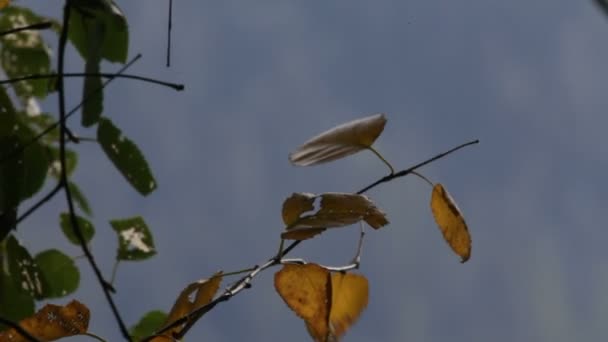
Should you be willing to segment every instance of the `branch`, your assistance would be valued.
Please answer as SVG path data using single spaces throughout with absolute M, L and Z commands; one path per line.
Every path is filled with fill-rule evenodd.
M 61 122 L 64 122 L 81 108 L 83 104 L 87 101 L 90 96 L 100 91 L 104 88 L 111 82 L 116 78 L 112 77 L 105 81 L 102 86 L 96 89 L 89 94 L 89 97 L 84 98 L 81 102 L 66 114 L 64 119 L 54 123 L 41 132 L 39 133 L 30 140 L 24 144 L 20 144 L 18 148 L 1 157 L 0 164 L 4 163 L 4 162 L 13 157 L 24 150 L 59 126 Z M 120 67 L 119 71 L 113 76 L 118 77 L 138 60 L 143 56 L 139 54 L 121 68 Z
M 380 179 L 373 183 L 358 191 L 357 194 L 362 194 L 382 183 L 385 183 L 393 180 L 393 179 L 405 176 L 428 164 L 446 156 L 458 150 L 467 146 L 479 143 L 479 139 L 462 144 L 447 151 L 439 154 L 431 158 L 413 166 L 407 169 L 400 171 L 396 173 L 392 173 Z
M 182 84 L 178 84 L 159 80 L 141 76 L 126 74 L 98 73 L 64 73 L 62 77 L 93 77 L 97 76 L 106 78 L 110 79 L 117 78 L 121 78 L 132 79 L 168 87 L 173 89 L 177 91 L 182 91 L 186 87 Z M 5 84 L 9 84 L 24 81 L 31 80 L 55 78 L 58 76 L 55 72 L 50 74 L 37 74 L 31 75 L 10 79 L 4 80 L 0 80 L 0 85 Z
M 66 0 L 64 6 L 63 23 L 59 40 L 58 63 L 58 71 L 57 86 L 59 97 L 60 135 L 60 143 L 61 182 L 65 191 L 67 204 L 68 204 L 70 220 L 74 233 L 78 239 L 82 249 L 94 272 L 116 319 L 122 333 L 126 340 L 132 341 L 127 328 L 122 319 L 117 307 L 113 300 L 111 293 L 113 289 L 109 283 L 105 280 L 91 252 L 88 247 L 75 213 L 74 205 L 70 188 L 68 185 L 68 179 L 66 163 L 66 153 L 65 149 L 66 141 L 66 118 L 65 93 L 63 76 L 65 52 L 67 40 L 70 12 L 70 1 Z
M 0 37 L 10 34 L 28 30 L 40 30 L 47 29 L 53 26 L 51 22 L 40 22 L 42 23 L 37 23 L 30 25 L 22 27 L 14 28 L 6 31 L 0 32 Z
M 242 291 L 251 287 L 251 282 L 258 274 L 266 269 L 280 264 L 283 262 L 306 262 L 300 259 L 290 259 L 286 260 L 282 259 L 304 240 L 296 240 L 281 252 L 277 255 L 269 259 L 261 266 L 256 265 L 250 273 L 241 278 L 233 285 L 227 288 L 224 293 L 207 304 L 193 310 L 186 315 L 160 329 L 159 331 L 143 340 L 145 342 L 170 330 L 175 327 L 185 324 L 184 328 L 172 337 L 178 340 L 182 338 L 202 316 L 211 310 L 217 305 L 230 299 Z M 388 182 L 396 178 L 402 177 L 414 172 L 417 169 L 446 156 L 464 147 L 479 143 L 478 139 L 458 146 L 415 165 L 407 169 L 386 176 L 357 192 L 357 194 L 362 194 L 382 183 Z M 363 239 L 365 234 L 363 230 L 361 232 L 357 253 L 354 259 L 350 265 L 339 267 L 324 267 L 333 271 L 345 271 L 358 268 Z
M 50 192 L 37 202 L 33 205 L 21 215 L 18 218 L 14 224 L 18 224 L 24 220 L 32 214 L 40 207 L 50 200 L 61 190 L 64 185 L 63 181 L 59 181 L 56 185 Z
M 172 21 L 172 14 L 173 0 L 170 0 L 169 3 L 168 23 L 167 30 L 168 35 L 167 40 L 166 64 L 166 67 L 170 67 L 171 47 L 171 41 Z
M 41 341 L 32 335 L 22 327 L 18 324 L 12 321 L 7 319 L 0 316 L 0 323 L 7 325 L 11 327 L 17 331 L 20 335 L 31 342 L 41 342 Z M 13 336 L 12 335 L 8 335 L 9 340 L 12 340 Z

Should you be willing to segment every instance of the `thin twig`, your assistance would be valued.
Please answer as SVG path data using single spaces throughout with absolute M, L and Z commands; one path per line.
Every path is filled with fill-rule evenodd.
M 69 0 L 67 0 L 64 6 L 63 22 L 58 47 L 58 69 L 57 87 L 59 98 L 60 134 L 59 146 L 61 169 L 61 181 L 64 185 L 68 184 L 68 179 L 66 163 L 66 114 L 64 81 L 63 79 L 64 61 L 68 30 L 69 20 L 71 10 Z M 88 247 L 75 213 L 74 203 L 73 203 L 71 191 L 69 186 L 64 186 L 71 224 L 74 233 L 78 239 L 82 249 L 92 267 L 104 294 L 111 308 L 122 334 L 126 340 L 131 341 L 129 332 L 111 295 L 112 287 L 104 278 L 91 252 Z
M 14 28 L 6 31 L 0 32 L 0 37 L 2 36 L 28 30 L 40 30 L 47 29 L 53 26 L 51 22 L 40 22 L 42 23 L 37 23 L 30 25 L 22 27 Z
M 173 2 L 174 1 L 170 0 L 169 3 L 168 25 L 167 31 L 168 33 L 167 49 L 166 58 L 166 67 L 170 67 L 171 47 L 172 24 L 172 8 Z
M 37 210 L 40 207 L 49 201 L 61 190 L 64 185 L 63 181 L 59 181 L 51 191 L 18 217 L 15 223 L 18 224 L 24 220 Z
M 101 77 L 110 79 L 117 78 L 133 79 L 136 80 L 168 87 L 180 92 L 185 89 L 185 85 L 163 81 L 151 78 L 136 75 L 126 74 L 100 73 L 88 73 L 64 73 L 63 77 Z M 36 74 L 4 80 L 0 80 L 0 85 L 6 84 L 10 84 L 23 81 L 42 79 L 57 78 L 57 73 L 52 73 L 50 74 Z
M 31 342 L 41 342 L 41 341 L 32 335 L 22 327 L 18 324 L 14 322 L 3 317 L 0 317 L 0 323 L 7 325 L 11 327 L 16 330 L 18 334 L 19 334 Z M 12 335 L 8 335 L 8 340 L 11 340 Z
M 268 268 L 281 264 L 283 258 L 304 240 L 296 240 L 281 252 L 277 255 L 267 260 L 262 266 L 254 267 L 253 271 L 240 279 L 233 285 L 224 291 L 224 293 L 207 304 L 193 310 L 191 312 L 177 320 L 165 326 L 153 335 L 146 338 L 142 341 L 148 341 L 178 326 L 185 325 L 178 333 L 174 334 L 173 338 L 177 339 L 181 339 L 203 315 L 211 310 L 220 303 L 227 301 L 245 289 L 250 288 L 252 280 L 261 272 Z M 417 169 L 469 145 L 480 143 L 478 139 L 458 146 L 415 165 L 409 168 L 382 178 L 368 186 L 357 192 L 357 194 L 362 194 L 382 183 L 388 182 L 396 178 L 402 177 L 413 172 Z M 351 265 L 347 265 L 346 269 L 338 268 L 331 268 L 331 270 L 344 271 L 357 268 L 358 266 L 356 260 Z M 361 246 L 364 233 L 362 231 L 359 248 L 357 254 L 359 257 L 361 250 Z
M 48 134 L 59 126 L 61 122 L 64 122 L 70 117 L 77 112 L 88 99 L 97 92 L 101 91 L 104 88 L 111 82 L 116 78 L 110 78 L 104 82 L 101 87 L 98 88 L 93 91 L 76 106 L 67 113 L 63 121 L 58 121 L 52 124 L 48 127 L 39 133 L 26 143 L 19 145 L 19 147 L 5 155 L 0 158 L 0 164 L 4 163 L 4 162 L 13 157 L 27 148 L 44 136 Z M 115 75 L 116 76 L 120 75 L 131 66 L 138 60 L 143 56 L 139 54 L 121 68 L 119 70 Z
M 357 194 L 362 194 L 382 183 L 388 182 L 396 178 L 402 177 L 407 175 L 411 173 L 417 169 L 426 165 L 434 161 L 450 154 L 458 150 L 467 146 L 479 143 L 479 140 L 475 140 L 460 145 L 449 150 L 445 152 L 439 154 L 427 160 L 413 166 L 409 168 L 398 172 L 393 174 L 390 174 L 380 179 L 373 183 L 358 191 Z

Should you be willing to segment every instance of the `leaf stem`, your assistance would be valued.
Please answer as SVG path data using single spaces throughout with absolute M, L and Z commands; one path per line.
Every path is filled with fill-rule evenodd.
M 426 177 L 420 173 L 416 171 L 413 171 L 410 173 L 422 179 L 432 187 L 434 187 L 434 183 L 432 182 Z
M 371 146 L 367 147 L 370 151 L 371 151 L 389 168 L 391 176 L 392 175 L 395 173 L 393 166 L 378 152 L 378 151 Z

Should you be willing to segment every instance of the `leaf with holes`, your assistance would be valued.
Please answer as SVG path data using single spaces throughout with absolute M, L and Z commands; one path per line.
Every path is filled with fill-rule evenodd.
M 133 218 L 119 219 L 110 221 L 111 225 L 118 235 L 119 245 L 117 253 L 117 260 L 137 261 L 149 258 L 156 254 L 156 252 L 152 235 L 148 227 L 142 217 L 131 217 Z
M 72 243 L 76 245 L 80 246 L 80 241 L 75 233 L 71 223 L 70 213 L 60 213 L 60 225 L 63 232 L 67 239 Z M 95 234 L 95 230 L 93 224 L 85 218 L 76 215 L 76 219 L 83 235 L 85 243 L 89 243 Z
M 30 294 L 33 298 L 40 299 L 43 297 L 44 291 L 44 285 L 43 274 L 39 266 L 26 249 L 19 243 L 15 237 L 11 235 L 7 240 L 7 255 L 8 267 L 10 274 L 15 286 L 19 287 L 24 291 Z
M 49 74 L 51 70 L 50 60 L 51 58 L 51 50 L 43 40 L 39 30 L 24 30 L 16 33 L 0 36 L 0 60 L 1 66 L 6 74 L 7 78 L 15 78 L 35 74 Z M 0 31 L 4 31 L 50 20 L 34 13 L 29 9 L 15 6 L 11 6 L 2 10 L 2 16 L 0 16 Z M 33 96 L 43 98 L 48 94 L 49 86 L 49 79 L 40 79 L 38 80 L 29 80 L 17 82 L 13 84 L 16 93 L 24 103 L 29 98 Z
M 304 240 L 322 232 L 326 229 L 351 225 L 363 220 L 376 230 L 389 223 L 385 213 L 375 206 L 373 202 L 363 195 L 346 193 L 325 193 L 318 195 L 307 193 L 295 193 L 283 202 L 282 216 L 286 226 L 285 230 L 281 235 L 282 239 Z M 315 210 L 315 201 L 319 201 L 320 208 Z
M 35 310 L 34 298 L 19 285 L 15 284 L 15 278 L 1 270 L 0 271 L 0 316 L 13 321 L 18 321 L 33 314 Z M 4 330 L 5 326 L 0 323 L 0 331 Z
M 60 251 L 55 249 L 51 249 L 42 252 L 35 256 L 35 261 L 41 271 L 43 280 L 43 298 L 54 298 L 63 297 L 75 291 L 79 287 L 80 275 L 78 269 L 71 258 Z
M 102 118 L 99 123 L 97 133 L 97 139 L 106 154 L 115 166 L 133 187 L 142 195 L 147 195 L 156 189 L 157 184 L 143 155 L 139 149 L 130 139 L 126 138 L 118 128 L 107 118 Z
M 90 316 L 89 309 L 83 304 L 74 300 L 65 306 L 61 306 L 52 304 L 47 304 L 35 314 L 20 321 L 19 325 L 31 335 L 42 341 L 52 341 L 66 337 L 87 333 Z M 12 328 L 0 333 L 0 341 L 23 342 L 29 342 L 30 340 L 24 337 Z
M 348 156 L 370 147 L 382 132 L 386 123 L 386 119 L 383 113 L 370 116 L 345 123 L 322 133 L 312 138 L 299 147 L 289 155 L 290 162 L 299 166 L 309 166 L 328 162 Z
M 471 250 L 471 239 L 466 222 L 460 210 L 450 195 L 441 184 L 436 184 L 433 188 L 431 200 L 431 207 L 434 218 L 442 233 L 446 241 L 455 253 L 461 257 L 461 262 L 464 263 L 470 258 Z

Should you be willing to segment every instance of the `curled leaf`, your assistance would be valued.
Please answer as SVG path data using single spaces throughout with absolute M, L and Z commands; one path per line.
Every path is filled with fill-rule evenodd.
M 368 283 L 366 278 L 360 275 L 345 273 L 330 273 L 327 269 L 315 264 L 307 264 L 303 265 L 287 264 L 283 269 L 275 274 L 275 289 L 291 310 L 304 320 L 308 331 L 315 341 L 324 342 L 338 340 L 357 319 L 368 303 Z
M 83 304 L 74 300 L 65 306 L 61 306 L 50 304 L 46 305 L 34 315 L 20 321 L 19 325 L 30 334 L 42 341 L 53 341 L 62 338 L 82 334 L 87 332 L 90 315 L 89 309 Z M 0 341 L 22 342 L 28 342 L 30 341 L 12 328 L 0 333 Z
M 312 138 L 306 142 L 289 155 L 289 159 L 292 164 L 300 166 L 309 166 L 328 162 L 345 157 L 370 147 L 382 132 L 384 128 L 386 121 L 384 114 L 376 114 L 367 117 L 351 121 L 335 127 Z
M 222 271 L 215 273 L 210 279 L 203 279 L 189 284 L 180 294 L 176 300 L 168 316 L 164 325 L 167 325 L 188 314 L 192 311 L 211 302 L 221 283 L 222 279 Z M 178 333 L 182 328 L 184 324 L 181 324 L 164 333 L 170 336 L 174 333 Z
M 471 250 L 471 239 L 467 225 L 461 212 L 452 198 L 442 185 L 438 183 L 433 188 L 431 200 L 431 207 L 434 218 L 442 233 L 446 241 L 455 253 L 461 257 L 461 262 L 464 263 L 470 258 Z
M 304 240 L 322 232 L 326 229 L 351 225 L 363 220 L 375 229 L 380 228 L 388 223 L 385 213 L 375 206 L 369 198 L 363 195 L 346 193 L 324 193 L 316 196 L 308 193 L 295 193 L 284 201 L 282 214 L 286 229 L 281 235 L 282 239 Z M 314 202 L 320 198 L 320 208 L 315 210 Z

